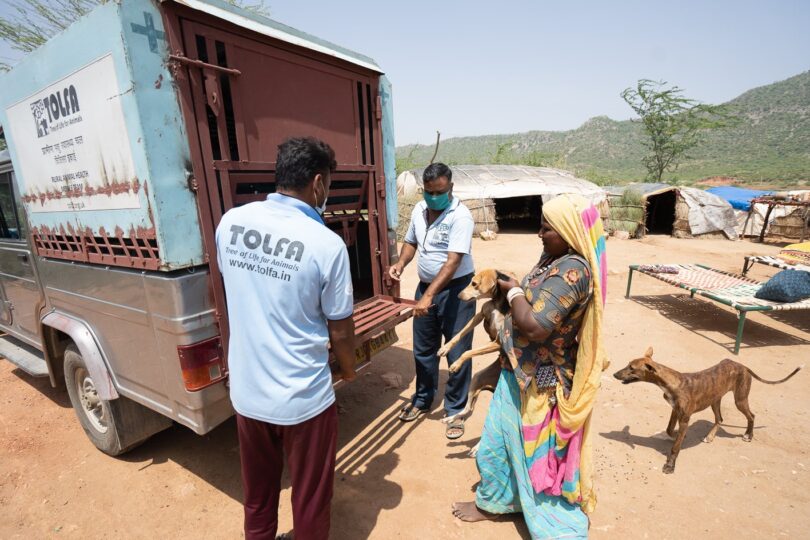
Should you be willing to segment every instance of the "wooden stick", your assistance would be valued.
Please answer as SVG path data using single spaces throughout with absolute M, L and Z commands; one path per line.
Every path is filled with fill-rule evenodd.
M 437 131 L 437 136 L 434 153 L 430 160 L 429 164 L 433 164 L 434 161 L 438 153 L 439 146 L 440 140 L 440 133 L 441 132 Z

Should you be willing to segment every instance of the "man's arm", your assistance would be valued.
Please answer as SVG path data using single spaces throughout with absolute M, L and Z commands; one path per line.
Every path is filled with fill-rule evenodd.
M 399 259 L 396 263 L 389 268 L 389 276 L 394 280 L 399 281 L 404 268 L 412 261 L 416 253 L 416 245 L 406 242 L 404 242 L 401 248 Z
M 356 376 L 354 369 L 355 355 L 355 347 L 354 324 L 352 317 L 353 307 L 353 290 L 348 253 L 343 243 L 335 249 L 332 259 L 324 267 L 328 269 L 323 277 L 324 281 L 321 293 L 321 306 L 326 319 L 332 352 L 338 360 L 342 378 L 347 381 L 355 380 Z
M 452 280 L 455 273 L 459 267 L 465 254 L 464 253 L 448 252 L 448 257 L 446 261 L 435 278 L 425 291 L 414 309 L 414 316 L 419 317 L 427 314 L 427 311 L 433 303 L 433 299 L 437 293 L 444 289 L 445 286 Z
M 354 368 L 355 362 L 355 328 L 352 316 L 339 320 L 328 320 L 327 323 L 331 347 L 333 353 L 337 359 L 340 367 L 341 378 L 347 382 L 353 381 L 356 377 L 356 373 Z

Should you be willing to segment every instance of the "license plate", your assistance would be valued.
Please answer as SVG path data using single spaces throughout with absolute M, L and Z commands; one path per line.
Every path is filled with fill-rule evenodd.
M 367 361 L 377 354 L 395 343 L 399 339 L 394 329 L 392 328 L 380 335 L 373 338 L 356 349 L 355 353 L 356 357 L 356 365 Z

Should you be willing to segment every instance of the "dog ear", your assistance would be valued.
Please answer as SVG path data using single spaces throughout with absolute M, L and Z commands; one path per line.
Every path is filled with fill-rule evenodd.
M 647 351 L 645 353 L 645 357 L 650 358 L 652 358 L 653 354 L 653 349 L 652 347 L 648 347 Z
M 508 281 L 510 278 L 511 277 L 497 270 L 496 271 L 496 275 L 498 280 Z
M 655 372 L 657 371 L 656 367 L 654 364 L 648 363 L 644 363 L 645 367 L 648 371 Z

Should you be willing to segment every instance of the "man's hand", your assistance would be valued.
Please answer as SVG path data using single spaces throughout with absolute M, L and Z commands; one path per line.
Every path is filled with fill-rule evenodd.
M 342 380 L 346 382 L 352 382 L 357 378 L 357 374 L 353 367 L 352 367 L 347 370 L 343 368 L 341 368 L 340 372 Z
M 403 267 L 400 263 L 396 263 L 389 268 L 389 276 L 396 281 L 400 281 L 400 278 L 403 271 Z
M 433 304 L 433 295 L 424 294 L 419 300 L 414 308 L 414 317 L 419 317 L 427 315 L 429 309 Z
M 511 289 L 515 287 L 520 287 L 520 283 L 513 277 L 510 277 L 506 280 L 499 278 L 497 279 L 497 283 L 502 293 L 507 293 Z

